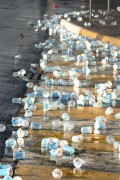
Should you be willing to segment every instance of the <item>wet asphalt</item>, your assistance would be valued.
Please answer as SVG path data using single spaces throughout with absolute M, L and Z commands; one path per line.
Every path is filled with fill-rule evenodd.
M 17 116 L 21 106 L 12 104 L 12 97 L 23 97 L 26 89 L 25 84 L 22 80 L 13 78 L 12 73 L 19 70 L 23 68 L 27 70 L 29 69 L 31 63 L 37 63 L 41 54 L 37 51 L 35 51 L 34 45 L 38 40 L 43 41 L 46 39 L 46 33 L 40 33 L 36 32 L 32 29 L 28 28 L 27 22 L 32 19 L 34 20 L 41 19 L 46 10 L 46 0 L 43 2 L 38 0 L 34 1 L 28 0 L 11 0 L 13 1 L 5 0 L 0 0 L 0 123 L 6 124 L 6 130 L 4 133 L 0 133 L 0 159 L 4 152 L 4 143 L 7 138 L 11 135 L 12 126 L 11 125 L 11 120 L 13 116 Z M 15 55 L 19 54 L 21 55 L 21 59 L 15 59 Z
M 40 57 L 40 52 L 36 51 L 34 47 L 35 43 L 45 40 L 47 36 L 46 32 L 36 32 L 32 29 L 28 28 L 27 23 L 30 19 L 34 20 L 43 19 L 43 14 L 47 13 L 49 15 L 56 13 L 64 13 L 76 10 L 84 9 L 88 9 L 88 4 L 89 0 L 31 0 L 0 0 L 0 123 L 6 124 L 6 131 L 0 134 L 0 160 L 4 153 L 4 143 L 7 138 L 11 135 L 12 128 L 11 124 L 11 120 L 13 116 L 17 116 L 21 106 L 12 104 L 12 97 L 23 97 L 26 90 L 25 84 L 22 80 L 13 78 L 12 73 L 19 70 L 23 68 L 27 70 L 29 69 L 31 63 L 37 63 Z M 107 0 L 93 0 L 93 8 L 97 9 L 102 8 L 107 9 Z M 120 4 L 118 0 L 111 0 L 111 8 L 116 8 Z M 17 54 L 21 55 L 21 59 L 14 59 Z

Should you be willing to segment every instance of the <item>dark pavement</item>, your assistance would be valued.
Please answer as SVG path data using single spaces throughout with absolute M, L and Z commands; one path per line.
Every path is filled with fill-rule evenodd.
M 30 63 L 37 62 L 40 56 L 40 53 L 36 52 L 34 48 L 34 44 L 39 40 L 43 42 L 46 37 L 46 33 L 38 33 L 31 29 L 28 29 L 27 22 L 32 19 L 38 20 L 36 19 L 42 18 L 42 14 L 46 11 L 46 1 L 44 0 L 44 2 L 37 0 L 38 1 L 20 0 L 21 1 L 15 0 L 10 1 L 8 0 L 0 0 L 0 123 L 3 123 L 8 126 L 5 132 L 0 134 L 0 158 L 3 153 L 3 147 L 5 139 L 9 137 L 11 133 L 11 118 L 18 115 L 18 111 L 20 106 L 12 104 L 12 97 L 18 97 L 23 96 L 25 91 L 25 84 L 22 80 L 18 79 L 18 80 L 13 78 L 12 75 L 13 72 L 21 69 L 22 68 L 29 69 Z M 15 60 L 14 56 L 19 54 L 21 55 L 21 60 Z

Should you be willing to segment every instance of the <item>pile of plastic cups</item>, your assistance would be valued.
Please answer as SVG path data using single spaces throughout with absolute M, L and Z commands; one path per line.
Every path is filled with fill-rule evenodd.
M 41 139 L 41 153 L 48 153 L 51 161 L 58 162 L 61 157 L 61 162 L 66 158 L 68 163 L 72 160 L 74 174 L 78 173 L 80 177 L 82 174 L 82 166 L 86 166 L 86 160 L 75 156 L 76 148 L 69 142 L 76 143 L 83 142 L 84 135 L 97 134 L 106 129 L 108 121 L 106 117 L 114 113 L 115 102 L 120 100 L 120 87 L 117 83 L 116 88 L 113 88 L 114 82 L 110 81 L 99 83 L 95 83 L 94 87 L 94 91 L 87 87 L 94 86 L 92 84 L 92 79 L 95 74 L 100 72 L 102 69 L 112 69 L 115 82 L 120 82 L 120 78 L 116 71 L 120 70 L 118 61 L 120 57 L 120 48 L 107 43 L 105 43 L 75 34 L 60 26 L 60 19 L 64 16 L 69 22 L 71 17 L 77 17 L 78 21 L 82 21 L 83 15 L 87 15 L 87 11 L 83 12 L 75 12 L 62 15 L 52 15 L 51 19 L 48 19 L 46 14 L 43 21 L 38 20 L 38 22 L 29 22 L 28 25 L 34 27 L 36 32 L 39 29 L 43 31 L 49 30 L 49 34 L 50 38 L 43 43 L 35 44 L 35 47 L 42 50 L 42 57 L 39 62 L 39 66 L 35 64 L 32 64 L 29 71 L 34 74 L 36 73 L 38 67 L 42 69 L 44 73 L 41 76 L 41 81 L 46 87 L 57 86 L 72 86 L 74 90 L 72 91 L 53 90 L 49 88 L 47 89 L 35 84 L 26 77 L 26 70 L 23 69 L 17 72 L 13 73 L 13 77 L 18 78 L 22 78 L 26 83 L 26 87 L 32 90 L 23 98 L 13 98 L 11 103 L 20 104 L 24 107 L 24 114 L 20 117 L 12 117 L 12 123 L 13 127 L 18 127 L 17 131 L 12 131 L 12 137 L 5 141 L 6 151 L 11 150 L 13 153 L 13 160 L 23 160 L 26 158 L 25 147 L 25 139 L 29 134 L 29 129 L 36 130 L 42 129 L 42 124 L 38 121 L 32 121 L 33 111 L 37 110 L 37 104 L 38 100 L 43 109 L 43 112 L 61 110 L 66 111 L 66 107 L 70 112 L 73 108 L 82 107 L 105 108 L 105 116 L 97 116 L 91 124 L 79 126 L 80 134 L 74 134 L 76 125 L 73 120 L 69 115 L 69 113 L 65 112 L 57 119 L 52 121 L 52 129 L 62 131 L 66 136 L 69 131 L 73 133 L 70 140 L 66 140 L 67 136 L 63 139 L 59 139 L 54 137 L 48 137 Z M 67 70 L 59 66 L 48 66 L 48 63 L 53 54 L 57 54 L 59 51 L 61 54 L 61 61 L 74 63 L 75 67 L 69 68 Z M 0 175 L 5 177 L 12 176 L 12 167 L 9 165 L 1 165 L 0 170 Z M 111 135 L 106 138 L 106 140 L 109 144 L 113 144 L 115 150 L 120 151 L 120 142 L 115 141 L 114 137 Z M 52 173 L 53 177 L 57 179 L 61 178 L 63 174 L 62 170 L 58 168 L 55 168 Z M 98 60 L 97 56 L 102 56 L 101 66 L 97 66 Z M 60 41 L 56 46 L 55 36 L 60 37 Z M 87 89 L 80 92 L 76 90 L 85 86 Z M 115 119 L 120 119 L 120 112 L 115 115 Z M 14 177 L 13 180 L 20 180 L 20 177 Z M 92 26 L 89 22 L 88 24 L 83 24 L 86 26 Z M 80 51 L 81 55 L 77 55 L 76 51 Z M 104 25 L 106 24 L 103 20 L 100 24 Z M 84 80 L 79 80 L 79 77 L 83 77 Z M 49 72 L 53 78 L 49 77 Z M 99 15 L 103 12 L 99 11 Z M 2 126 L 1 124 L 0 131 Z

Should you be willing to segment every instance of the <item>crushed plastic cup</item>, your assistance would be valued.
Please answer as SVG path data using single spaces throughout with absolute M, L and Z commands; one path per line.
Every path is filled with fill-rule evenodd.
M 1 180 L 13 180 L 11 176 L 3 176 L 5 177 Z
M 63 131 L 66 132 L 72 131 L 74 128 L 74 123 L 68 121 L 67 123 L 67 121 L 63 123 Z
M 52 85 L 53 83 L 53 79 L 46 79 L 45 81 L 46 85 Z
M 23 179 L 19 176 L 15 176 L 14 178 L 13 176 L 13 180 L 21 180 Z
M 106 115 L 110 115 L 113 114 L 113 108 L 112 107 L 108 107 L 105 112 Z
M 71 20 L 70 16 L 68 19 L 67 17 L 67 21 L 70 22 Z
M 32 117 L 32 111 L 28 110 L 26 111 L 25 112 L 24 117 Z
M 44 60 L 48 60 L 49 56 L 48 58 L 48 54 L 43 54 L 43 58 Z
M 57 163 L 59 158 L 58 156 L 50 156 L 50 161 L 53 161 Z
M 12 103 L 19 104 L 23 103 L 22 102 L 22 98 L 13 98 L 12 101 Z
M 45 148 L 41 147 L 41 153 L 44 153 L 42 154 L 46 153 L 45 154 L 48 153 L 48 148 Z
M 28 128 L 29 126 L 29 120 L 23 120 L 21 126 L 25 128 Z
M 1 163 L 0 165 L 0 169 L 8 168 L 12 168 L 12 165 L 11 164 L 7 164 Z
M 36 91 L 37 95 L 42 95 L 43 94 L 43 90 L 39 87 L 40 86 L 34 85 L 33 89 L 35 93 Z
M 9 164 L 1 164 L 0 169 L 0 177 L 11 176 L 13 175 L 13 170 L 11 165 Z
M 67 145 L 62 147 L 64 155 L 65 154 L 69 154 L 67 155 L 71 154 L 74 154 L 75 150 L 76 149 L 71 146 Z
M 63 155 L 63 151 L 62 148 L 58 148 L 56 149 L 52 149 L 50 152 L 51 156 L 55 156 L 59 157 Z
M 77 17 L 77 20 L 78 22 L 83 20 L 83 18 L 81 17 Z
M 25 151 L 16 151 L 15 153 L 13 149 L 13 160 L 24 160 L 25 158 Z
M 116 142 L 116 140 L 113 145 L 114 146 L 114 150 L 119 151 L 120 153 L 120 142 Z
M 53 129 L 57 129 L 61 127 L 62 126 L 62 122 L 58 119 L 59 120 L 53 120 L 52 123 L 52 127 Z
M 55 179 L 59 179 L 62 178 L 63 174 L 63 172 L 59 169 L 55 169 L 52 171 L 52 175 Z
M 25 142 L 24 139 L 25 138 L 21 138 L 21 137 L 17 139 L 17 144 L 22 147 L 24 147 Z
M 13 173 L 12 168 L 7 168 L 1 169 L 0 167 L 0 176 L 2 177 L 7 176 L 11 176 Z
M 28 21 L 28 27 L 30 27 L 34 28 L 37 24 L 37 22 L 33 20 L 29 20 L 31 21 Z
M 92 126 L 85 126 L 81 127 L 81 133 L 84 134 L 92 134 Z
M 105 129 L 105 123 L 101 122 L 95 122 L 94 125 L 94 129 L 97 130 L 101 130 Z
M 11 149 L 5 148 L 5 150 L 4 154 L 10 157 L 14 156 L 13 155 L 13 150 Z
M 107 119 L 103 116 L 97 116 L 95 119 L 96 123 L 97 122 L 107 123 Z
M 38 68 L 38 64 L 34 63 L 36 64 L 32 63 L 31 66 L 31 67 L 36 68 Z
M 62 92 L 60 97 L 61 101 L 68 101 L 68 94 L 64 92 Z
M 33 105 L 35 101 L 35 97 L 27 97 L 26 100 L 25 104 L 26 103 L 29 105 L 27 106 Z
M 30 101 L 32 97 L 34 100 L 35 96 L 36 98 L 37 92 L 30 92 L 32 93 L 28 93 L 27 96 L 28 101 L 30 98 Z
M 66 86 L 67 85 L 67 81 L 62 79 L 59 79 L 59 84 L 62 86 Z
M 118 120 L 120 119 L 120 113 L 116 113 L 115 115 L 115 119 Z
M 31 104 L 25 103 L 24 107 L 25 111 L 28 110 L 33 111 L 37 109 L 37 106 L 35 104 Z
M 50 142 L 49 143 L 49 149 L 57 149 L 59 146 L 59 140 L 56 138 L 52 138 Z
M 41 123 L 39 122 L 31 122 L 30 128 L 33 130 L 40 130 L 41 128 Z
M 54 91 L 52 92 L 51 93 L 51 97 L 54 98 L 59 98 L 61 94 L 59 91 Z
M 44 148 L 49 148 L 49 144 L 51 140 L 51 138 L 45 138 L 43 139 L 42 139 L 41 143 L 41 147 Z
M 22 118 L 18 117 L 12 117 L 12 125 L 15 127 L 22 126 L 22 120 L 23 122 Z
M 111 26 L 117 26 L 117 22 L 116 21 L 112 21 L 114 22 L 111 22 Z
M 58 103 L 58 108 L 62 110 L 63 109 L 65 109 L 65 105 L 61 102 Z
M 81 168 L 77 169 L 79 168 L 75 168 L 74 167 L 73 172 L 76 177 L 81 177 L 83 172 Z
M 66 155 L 64 153 L 62 157 L 64 162 L 68 162 L 72 160 L 74 158 L 74 154 Z
M 50 110 L 57 110 L 58 109 L 58 105 L 57 102 L 52 102 L 50 105 Z
M 76 103 L 74 100 L 70 100 L 69 102 L 68 100 L 68 107 L 70 108 L 75 107 Z
M 16 78 L 20 77 L 20 71 L 16 72 L 14 72 L 13 75 L 13 77 L 18 77 Z
M 54 75 L 57 79 L 58 78 L 63 74 L 61 72 L 56 70 L 56 71 L 53 72 L 53 77 Z
M 31 88 L 33 88 L 34 84 L 33 82 L 30 82 L 26 84 L 26 87 Z
M 79 169 L 80 168 L 84 165 L 85 165 L 85 160 L 83 160 L 79 158 L 75 158 L 73 161 L 73 165 L 77 168 Z
M 101 108 L 102 106 L 102 102 L 100 101 L 93 103 L 93 107 L 97 108 Z
M 83 100 L 79 100 L 78 98 L 77 102 L 77 106 L 84 106 L 85 105 L 85 101 Z
M 114 144 L 115 143 L 115 139 L 112 135 L 108 135 L 110 136 L 107 136 L 106 141 L 110 144 Z
M 22 80 L 28 83 L 29 82 L 30 82 L 29 78 L 27 76 L 23 76 L 25 77 L 22 77 Z
M 85 96 L 84 95 L 80 95 L 79 98 L 79 100 L 84 101 L 85 100 Z
M 4 132 L 6 130 L 6 126 L 4 124 L 0 124 L 0 132 Z
M 83 136 L 81 135 L 75 135 L 73 136 L 72 137 L 72 142 L 78 142 L 83 141 Z
M 22 129 L 20 128 L 16 131 L 12 131 L 12 135 L 18 138 L 19 137 L 27 137 L 28 135 L 28 130 Z
M 60 145 L 61 149 L 63 146 L 67 146 L 68 145 L 68 141 L 66 140 L 60 140 Z
M 37 73 L 36 72 L 36 69 L 32 67 L 28 70 L 33 74 Z
M 63 113 L 61 117 L 63 120 L 69 121 L 70 119 L 69 115 L 67 113 Z
M 76 101 L 77 97 L 77 92 L 68 92 L 70 95 L 70 99 L 75 99 Z
M 13 160 L 24 160 L 25 158 L 25 151 L 19 146 L 14 146 L 13 149 Z
M 15 139 L 11 138 L 7 140 L 6 139 L 5 144 L 6 148 L 10 148 L 10 149 L 14 147 L 17 143 Z
M 43 92 L 43 97 L 45 98 L 49 98 L 50 97 L 50 93 L 46 91 Z
M 20 71 L 20 75 L 21 77 L 25 76 L 26 72 L 27 73 L 25 69 L 21 69 Z
M 51 110 L 51 105 L 49 101 L 49 99 L 45 99 L 43 102 L 43 109 L 44 111 L 48 111 Z

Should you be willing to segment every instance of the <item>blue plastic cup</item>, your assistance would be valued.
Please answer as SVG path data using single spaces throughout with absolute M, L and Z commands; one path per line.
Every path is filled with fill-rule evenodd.
M 20 71 L 16 72 L 14 72 L 13 75 L 13 77 L 18 77 L 16 78 L 20 77 Z
M 94 128 L 97 130 L 101 130 L 105 129 L 105 123 L 101 122 L 95 122 L 94 124 Z
M 68 154 L 74 154 L 75 150 L 74 148 L 68 145 L 67 146 L 63 146 L 62 149 L 63 149 L 63 153 Z
M 12 101 L 12 103 L 19 104 L 23 103 L 22 102 L 22 99 L 20 98 L 13 98 Z
M 51 93 L 51 97 L 54 98 L 59 98 L 61 94 L 59 91 L 55 91 Z
M 1 180 L 12 180 L 12 177 L 10 176 L 6 176 Z
M 49 146 L 50 140 L 51 142 L 50 138 L 46 138 L 42 139 L 41 143 L 41 147 L 44 148 L 48 148 Z
M 36 69 L 32 67 L 28 70 L 32 73 L 35 74 L 36 73 Z
M 115 139 L 112 135 L 108 135 L 110 136 L 107 136 L 106 141 L 110 144 L 114 144 L 115 143 Z
M 59 119 L 57 120 L 52 121 L 52 127 L 53 129 L 57 129 L 61 127 L 62 123 Z
M 114 145 L 113 143 L 114 148 L 116 151 L 120 151 L 120 142 L 114 142 Z
M 12 168 L 2 168 L 4 169 L 0 169 L 0 176 L 2 177 L 12 175 Z
M 48 111 L 52 108 L 51 107 L 49 100 L 45 100 L 43 103 L 43 109 L 44 111 Z
M 0 132 L 4 132 L 6 130 L 6 126 L 4 124 L 0 124 Z
M 52 138 L 50 142 L 49 143 L 49 149 L 57 149 L 59 146 L 59 140 L 56 138 Z
M 32 112 L 33 111 L 27 110 L 24 115 L 24 117 L 31 117 L 32 116 Z
M 63 131 L 66 132 L 72 131 L 74 128 L 74 123 L 70 122 L 64 122 L 63 127 Z
M 16 140 L 15 140 L 11 138 L 5 141 L 6 148 L 12 148 L 17 144 Z
M 63 113 L 61 117 L 62 117 L 63 120 L 65 120 L 69 121 L 70 119 L 69 115 L 67 113 Z
M 30 128 L 33 130 L 40 130 L 41 129 L 41 125 L 40 122 L 31 122 L 31 124 Z
M 58 148 L 56 149 L 52 149 L 50 152 L 51 156 L 54 156 L 59 157 L 63 155 L 63 151 L 62 148 Z
M 18 138 L 19 137 L 23 137 L 21 138 L 28 136 L 28 130 L 24 130 L 20 128 L 18 130 L 13 132 L 13 136 L 14 135 Z
M 83 126 L 85 127 L 81 127 L 81 133 L 84 134 L 92 134 L 92 126 Z
M 14 159 L 19 160 L 24 160 L 25 158 L 25 152 L 23 151 L 18 151 L 14 153 L 13 151 L 13 159 L 16 160 Z

